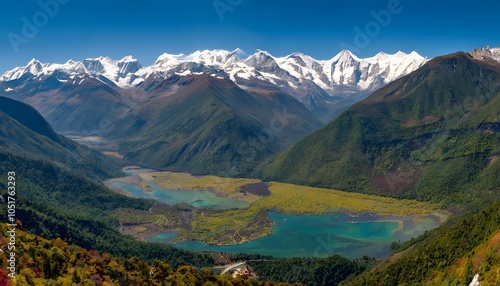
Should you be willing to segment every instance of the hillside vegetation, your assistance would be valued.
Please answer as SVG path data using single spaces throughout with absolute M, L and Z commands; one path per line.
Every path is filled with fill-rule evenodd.
M 119 169 L 125 163 L 115 158 L 109 157 L 101 153 L 76 143 L 56 133 L 43 117 L 32 107 L 24 103 L 0 96 L 0 150 L 21 156 L 45 160 L 64 168 L 75 170 L 91 178 L 100 179 L 121 175 Z
M 119 152 L 136 164 L 153 168 L 186 171 L 199 174 L 223 174 L 233 176 L 247 174 L 265 158 L 281 151 L 322 126 L 321 122 L 317 119 L 299 102 L 286 94 L 275 93 L 265 94 L 248 93 L 229 80 L 220 79 L 205 75 L 182 77 L 174 76 L 164 81 L 166 87 L 156 92 L 157 96 L 135 108 L 115 124 L 113 132 L 108 134 L 109 139 L 119 142 Z
M 153 244 L 137 241 L 131 237 L 120 234 L 117 229 L 119 225 L 112 213 L 117 210 L 140 210 L 145 211 L 153 206 L 153 202 L 148 200 L 131 198 L 115 193 L 101 185 L 87 178 L 44 161 L 29 159 L 5 153 L 0 153 L 0 174 L 6 174 L 12 170 L 16 172 L 17 179 L 16 216 L 23 224 L 24 229 L 32 233 L 49 239 L 60 238 L 69 243 L 78 245 L 87 249 L 91 249 L 129 258 L 133 256 L 146 260 L 160 259 L 174 266 L 183 265 L 204 266 L 213 264 L 213 260 L 210 256 L 176 249 L 163 244 Z M 0 176 L 0 188 L 7 189 L 7 176 Z M 7 204 L 0 204 L 0 213 L 6 213 Z M 4 193 L 2 198 L 7 201 Z
M 331 123 L 265 163 L 256 173 L 265 179 L 338 189 L 348 191 L 381 194 L 399 198 L 406 198 L 436 202 L 446 205 L 456 205 L 470 202 L 476 199 L 494 195 L 500 186 L 500 122 L 500 64 L 476 60 L 463 52 L 433 59 L 413 73 L 389 84 L 353 106 Z
M 35 236 L 18 229 L 16 233 L 16 255 L 18 259 L 18 264 L 14 280 L 7 277 L 5 272 L 7 261 L 6 253 L 0 253 L 0 281 L 1 285 L 94 285 L 127 285 L 131 286 L 156 285 L 208 285 L 242 286 L 249 285 L 283 286 L 292 284 L 260 281 L 250 279 L 248 275 L 233 278 L 230 274 L 218 275 L 207 269 L 197 269 L 191 266 L 183 266 L 173 267 L 162 261 L 158 260 L 148 263 L 135 257 L 125 258 L 100 253 L 69 244 L 58 238 L 53 240 L 47 240 L 39 236 Z M 4 233 L 9 229 L 5 224 L 0 224 L 0 232 Z M 3 245 L 7 243 L 6 238 L 0 236 L 0 241 Z
M 500 201 L 497 201 L 471 216 L 463 216 L 454 220 L 444 227 L 439 228 L 432 231 L 418 241 L 412 241 L 406 244 L 409 246 L 416 242 L 416 244 L 402 252 L 395 255 L 375 268 L 351 280 L 346 281 L 343 285 L 467 285 L 476 273 L 480 274 L 481 285 L 497 285 L 500 280 Z

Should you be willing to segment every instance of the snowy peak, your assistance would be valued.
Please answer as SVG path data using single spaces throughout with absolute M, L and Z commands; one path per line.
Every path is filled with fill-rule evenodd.
M 197 51 L 187 56 L 184 60 L 189 62 L 200 63 L 205 65 L 210 66 L 224 67 L 230 64 L 240 61 L 237 55 L 227 51 L 223 50 L 206 50 L 202 51 Z
M 110 80 L 119 86 L 126 87 L 130 85 L 130 77 L 142 68 L 142 66 L 137 60 L 130 56 L 128 56 L 116 61 L 108 57 L 89 58 L 81 61 L 68 60 L 65 64 L 49 63 L 43 64 L 37 60 L 33 59 L 24 67 L 19 67 L 7 72 L 0 77 L 0 81 L 6 81 L 18 79 L 28 73 L 36 77 L 55 75 L 59 78 L 60 77 L 66 78 L 71 75 L 82 75 L 103 76 Z
M 81 62 L 85 67 L 87 69 L 87 73 L 93 75 L 103 75 L 107 77 L 111 80 L 120 83 L 120 79 L 124 79 L 130 74 L 137 72 L 142 66 L 137 60 L 130 56 L 127 56 L 117 61 L 116 61 L 108 57 L 102 57 L 91 59 L 86 59 Z
M 358 86 L 360 89 L 373 90 L 413 71 L 417 69 L 425 63 L 428 59 L 421 56 L 414 51 L 409 54 L 399 51 L 394 54 L 388 54 L 384 52 L 380 52 L 373 57 L 365 58 L 359 58 L 347 50 L 344 50 L 330 60 L 326 62 L 325 70 L 328 77 L 332 84 L 337 85 Z
M 26 69 L 32 74 L 37 74 L 42 71 L 43 68 L 41 62 L 35 59 L 32 59 L 27 65 Z
M 477 59 L 487 59 L 487 58 L 495 60 L 499 62 L 500 62 L 500 48 L 492 48 L 488 46 L 485 46 L 487 47 L 474 49 L 471 53 L 472 56 Z
M 35 59 L 33 59 L 28 62 L 26 66 L 22 67 L 17 67 L 9 71 L 8 71 L 0 77 L 0 81 L 5 81 L 12 80 L 20 78 L 24 75 L 30 74 L 35 76 L 39 74 L 43 71 L 43 66 L 41 62 Z
M 359 62 L 361 60 L 351 52 L 348 50 L 343 50 L 340 52 L 335 56 L 331 59 L 331 62 L 343 62 L 341 63 L 347 62 L 351 62 L 355 61 Z
M 165 53 L 158 57 L 154 64 L 150 67 L 146 68 L 149 72 L 149 73 L 142 71 L 141 74 L 149 74 L 158 71 L 165 72 L 174 69 L 181 65 L 186 66 L 196 66 L 203 65 L 208 67 L 227 68 L 236 63 L 241 62 L 238 54 L 243 54 L 244 52 L 238 49 L 232 52 L 221 50 L 211 50 L 197 51 L 188 55 L 181 54 L 175 55 Z
M 118 72 L 118 76 L 121 78 L 126 78 L 128 74 L 132 74 L 137 72 L 138 71 L 142 68 L 142 66 L 137 59 L 135 59 L 131 56 L 127 56 L 116 62 L 117 65 L 119 69 Z
M 313 58 L 309 56 L 299 52 L 295 52 L 285 57 L 284 62 L 293 63 L 302 67 L 315 69 L 321 65 L 318 61 Z
M 407 54 L 403 52 L 398 52 L 393 55 L 381 52 L 372 57 L 363 59 L 358 57 L 348 50 L 343 50 L 329 60 L 317 60 L 300 52 L 296 52 L 284 57 L 275 57 L 266 51 L 257 49 L 254 53 L 249 56 L 239 48 L 232 51 L 220 50 L 199 50 L 188 55 L 163 53 L 151 66 L 144 67 L 133 56 L 126 56 L 119 60 L 114 60 L 108 57 L 89 58 L 81 61 L 70 60 L 63 64 L 44 64 L 34 59 L 25 66 L 16 68 L 7 72 L 0 77 L 1 82 L 17 79 L 26 74 L 37 77 L 42 76 L 52 75 L 61 80 L 66 80 L 73 75 L 89 75 L 106 79 L 122 88 L 130 88 L 138 85 L 152 75 L 156 78 L 164 78 L 175 74 L 182 75 L 206 73 L 229 78 L 238 84 L 244 84 L 248 82 L 263 81 L 289 92 L 303 95 L 310 92 L 309 88 L 322 89 L 329 95 L 338 95 L 340 90 L 349 90 L 339 95 L 345 95 L 364 90 L 370 91 L 411 72 L 423 65 L 428 60 L 414 52 Z
M 173 66 L 179 64 L 182 59 L 184 56 L 183 54 L 173 55 L 174 54 L 162 53 L 164 54 L 160 55 L 154 63 L 154 66 L 163 67 L 165 67 L 164 68 Z
M 279 69 L 279 67 L 276 61 L 272 55 L 268 53 L 268 52 L 257 49 L 254 54 L 249 57 L 245 60 L 245 64 L 255 68 L 256 70 L 263 71 L 271 71 Z
M 105 59 L 101 58 L 97 58 L 99 59 L 86 59 L 82 61 L 83 65 L 86 69 L 87 73 L 92 74 L 100 74 L 104 72 L 105 70 L 104 66 L 102 62 Z
M 240 49 L 241 48 L 237 48 L 230 53 L 236 56 L 241 59 L 246 58 L 248 57 L 247 53 Z
M 133 56 L 131 55 L 129 55 L 124 57 L 121 59 L 117 61 L 119 62 L 137 62 L 137 59 L 133 58 Z

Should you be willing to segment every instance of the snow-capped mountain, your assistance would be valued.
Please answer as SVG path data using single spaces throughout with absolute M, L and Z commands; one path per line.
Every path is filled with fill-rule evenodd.
M 245 58 L 246 54 L 239 49 L 234 51 L 214 50 L 197 51 L 189 55 L 174 55 L 165 53 L 159 56 L 152 66 L 144 67 L 135 59 L 129 56 L 117 61 L 104 57 L 94 58 L 77 61 L 70 60 L 63 64 L 54 64 L 42 63 L 34 59 L 29 62 L 26 66 L 14 68 L 0 77 L 0 81 L 8 81 L 20 78 L 24 75 L 29 73 L 35 76 L 50 75 L 57 71 L 70 75 L 79 74 L 86 74 L 96 76 L 104 76 L 119 86 L 125 88 L 132 88 L 153 74 L 159 74 L 165 77 L 175 74 L 185 74 L 218 70 L 225 73 L 238 84 L 238 79 L 255 79 L 267 81 L 276 84 L 277 80 L 284 80 L 292 85 L 300 85 L 305 81 L 311 81 L 327 91 L 334 93 L 337 86 L 346 86 L 357 87 L 362 90 L 387 83 L 412 71 L 421 66 L 427 59 L 414 52 L 407 54 L 401 52 L 391 55 L 380 53 L 373 57 L 364 59 L 360 59 L 347 50 L 341 52 L 329 60 L 317 60 L 301 53 L 294 53 L 285 57 L 275 57 L 267 52 L 258 50 L 253 54 Z
M 1 76 L 0 81 L 7 84 L 6 92 L 17 91 L 14 82 L 23 82 L 32 79 L 40 80 L 50 76 L 56 81 L 66 84 L 80 84 L 85 81 L 75 79 L 83 76 L 95 78 L 112 87 L 130 90 L 161 90 L 163 86 L 162 81 L 172 76 L 185 76 L 204 73 L 221 78 L 231 80 L 244 89 L 260 92 L 281 92 L 289 94 L 301 102 L 311 110 L 316 110 L 317 116 L 327 122 L 353 103 L 364 98 L 376 89 L 415 70 L 428 60 L 414 52 L 408 54 L 401 52 L 391 55 L 382 52 L 372 57 L 363 59 L 356 56 L 346 49 L 328 60 L 318 60 L 302 53 L 295 53 L 282 57 L 276 57 L 265 51 L 257 50 L 249 56 L 239 48 L 233 51 L 219 50 L 197 51 L 188 55 L 163 53 L 152 65 L 144 67 L 135 59 L 129 56 L 119 60 L 114 60 L 107 57 L 92 58 L 79 61 L 70 60 L 63 64 L 42 63 L 34 58 L 26 66 L 14 68 Z
M 499 62 L 500 62 L 500 48 L 491 48 L 487 46 L 483 48 L 474 49 L 471 53 L 472 56 L 477 59 L 483 59 L 488 58 L 493 59 Z
M 131 86 L 135 78 L 134 74 L 142 68 L 141 64 L 130 55 L 119 60 L 114 60 L 108 57 L 102 57 L 78 61 L 70 60 L 63 64 L 57 64 L 43 63 L 33 58 L 25 67 L 18 67 L 6 72 L 0 77 L 0 81 L 9 81 L 21 78 L 22 76 L 31 74 L 36 77 L 41 77 L 55 74 L 58 79 L 65 81 L 69 77 L 73 78 L 76 75 L 80 75 L 103 76 L 117 85 L 123 87 Z
M 359 90 L 373 90 L 415 70 L 425 63 L 427 59 L 419 55 L 415 52 L 408 54 L 401 52 L 391 55 L 381 52 L 373 57 L 363 59 L 359 58 L 347 50 L 343 50 L 331 59 L 324 61 L 319 61 L 300 53 L 295 53 L 286 57 L 277 59 L 278 65 L 295 77 L 302 80 L 311 80 L 329 93 L 338 95 L 338 87 L 350 87 Z

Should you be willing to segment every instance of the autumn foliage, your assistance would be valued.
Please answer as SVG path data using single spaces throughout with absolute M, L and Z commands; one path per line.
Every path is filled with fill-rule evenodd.
M 290 285 L 285 283 L 266 282 L 253 280 L 247 277 L 233 277 L 229 274 L 225 275 L 214 274 L 211 270 L 205 269 L 199 270 L 191 266 L 180 266 L 175 269 L 163 261 L 156 260 L 149 264 L 135 257 L 129 258 L 115 257 L 108 254 L 101 254 L 93 250 L 89 250 L 69 244 L 59 239 L 49 241 L 41 237 L 32 235 L 18 229 L 16 235 L 16 255 L 18 262 L 15 278 L 15 285 L 101 285 L 105 286 L 110 285 L 225 285 Z M 0 285 L 11 285 L 6 272 L 6 253 L 0 253 Z M 0 240 L 5 240 L 4 234 L 7 228 L 3 223 L 0 227 Z

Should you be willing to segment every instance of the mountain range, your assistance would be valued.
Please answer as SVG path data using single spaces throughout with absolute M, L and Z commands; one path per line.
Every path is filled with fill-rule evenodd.
M 188 55 L 161 55 L 153 65 L 146 68 L 130 56 L 117 61 L 103 57 L 76 62 L 71 60 L 64 64 L 43 64 L 33 59 L 28 65 L 6 72 L 0 79 L 0 94 L 25 102 L 35 107 L 58 132 L 86 137 L 95 136 L 103 140 L 106 148 L 119 152 L 128 159 L 146 166 L 196 172 L 217 172 L 238 169 L 240 175 L 247 174 L 263 160 L 284 150 L 319 128 L 328 121 L 373 90 L 421 68 L 428 60 L 415 53 L 405 54 L 401 52 L 391 55 L 382 52 L 371 58 L 361 59 L 346 50 L 326 61 L 319 61 L 298 52 L 279 59 L 260 49 L 248 57 L 239 49 L 232 52 L 219 50 L 198 52 Z M 470 52 L 474 57 L 494 60 L 499 53 L 497 48 L 487 47 Z M 372 107 L 361 105 L 368 110 Z
M 419 67 L 428 60 L 414 52 L 407 54 L 401 52 L 391 55 L 380 53 L 370 58 L 360 59 L 346 49 L 329 60 L 317 60 L 300 52 L 284 57 L 275 57 L 260 49 L 248 56 L 239 49 L 231 52 L 222 50 L 198 51 L 189 55 L 162 54 L 151 66 L 144 67 L 130 55 L 118 61 L 105 57 L 76 61 L 70 60 L 63 64 L 49 64 L 33 59 L 26 66 L 13 69 L 0 76 L 0 95 L 19 100 L 36 108 L 59 133 L 86 138 L 96 138 L 107 151 L 117 151 L 127 159 L 146 166 L 196 172 L 220 172 L 230 170 L 234 174 L 247 174 L 264 159 L 280 152 L 321 127 L 336 116 L 343 110 L 375 89 Z
M 277 92 L 264 94 L 245 91 L 228 79 L 221 79 L 205 74 L 201 75 L 177 76 L 168 77 L 168 89 L 176 89 L 172 94 L 155 97 L 132 109 L 115 123 L 112 130 L 106 138 L 118 143 L 119 151 L 129 160 L 147 166 L 200 173 L 215 172 L 226 176 L 247 174 L 263 160 L 285 149 L 322 126 L 321 122 L 307 109 L 289 95 Z
M 260 92 L 278 92 L 287 93 L 301 102 L 323 121 L 328 122 L 351 104 L 363 98 L 378 88 L 413 71 L 428 60 L 414 52 L 407 54 L 399 52 L 392 55 L 381 52 L 374 56 L 365 59 L 359 58 L 346 49 L 328 60 L 317 60 L 302 53 L 294 53 L 284 57 L 276 57 L 263 50 L 256 50 L 254 54 L 248 56 L 239 49 L 233 51 L 215 50 L 197 51 L 188 55 L 181 54 L 175 55 L 163 53 L 151 66 L 143 66 L 130 55 L 117 61 L 106 57 L 91 58 L 80 61 L 70 60 L 63 64 L 42 63 L 34 58 L 25 66 L 12 69 L 1 76 L 0 81 L 6 83 L 0 90 L 4 93 L 22 92 L 22 84 L 29 80 L 42 81 L 50 77 L 52 85 L 79 85 L 84 83 L 86 79 L 94 78 L 116 90 L 148 91 L 151 83 L 177 75 L 181 76 L 204 73 L 231 80 L 243 89 Z
M 365 99 L 355 104 L 330 123 L 272 159 L 259 169 L 265 179 L 312 185 L 359 192 L 380 193 L 391 196 L 452 203 L 470 202 L 472 192 L 481 197 L 498 188 L 500 167 L 498 159 L 500 151 L 500 63 L 489 58 L 479 60 L 466 53 L 462 52 L 434 58 L 416 71 L 393 82 L 378 90 Z
M 243 72 L 213 68 L 216 56 L 211 64 L 200 63 L 203 52 L 187 56 L 165 56 L 164 72 L 157 67 L 151 74 L 131 58 L 118 61 L 103 58 L 78 62 L 81 72 L 69 72 L 32 61 L 29 66 L 6 73 L 0 83 L 0 98 L 0 168 L 4 174 L 14 168 L 24 189 L 16 200 L 17 215 L 26 230 L 51 238 L 61 237 L 69 242 L 116 255 L 137 256 L 147 260 L 160 259 L 176 264 L 206 265 L 211 259 L 207 254 L 183 251 L 158 244 L 145 244 L 119 234 L 115 229 L 119 225 L 119 210 L 131 217 L 139 211 L 151 211 L 154 203 L 118 195 L 87 177 L 98 179 L 118 175 L 117 169 L 125 163 L 78 144 L 60 135 L 57 130 L 89 137 L 100 137 L 131 162 L 151 167 L 230 176 L 252 175 L 259 178 L 427 201 L 446 207 L 455 214 L 440 227 L 400 245 L 395 255 L 357 277 L 352 276 L 342 285 L 410 285 L 421 283 L 432 285 L 454 285 L 470 283 L 475 273 L 480 273 L 483 285 L 496 285 L 499 279 L 500 251 L 499 235 L 500 138 L 500 49 L 487 47 L 467 53 L 460 52 L 431 59 L 407 74 L 393 80 L 352 106 L 346 101 L 363 98 L 360 84 L 342 78 L 344 93 L 331 94 L 315 80 L 309 80 L 307 90 L 320 91 L 334 105 L 344 102 L 347 109 L 324 127 L 320 119 L 326 119 L 317 101 L 304 101 L 291 79 L 298 78 L 285 68 L 284 62 L 261 51 L 234 63 L 251 66 L 262 76 L 244 78 Z M 342 52 L 336 62 L 350 63 L 344 71 L 351 69 L 357 61 L 350 52 Z M 321 266 L 315 273 L 319 281 L 332 272 L 332 268 Z M 230 61 L 244 57 L 238 49 L 229 57 Z M 283 86 L 269 75 L 279 76 L 290 85 Z M 286 277 L 291 269 L 284 266 L 279 277 Z M 4 176 L 0 184 L 4 188 L 8 185 Z M 308 270 L 313 263 L 300 265 Z M 169 70 L 168 65 L 177 66 L 175 71 Z M 56 268 L 49 265 L 45 274 Z

